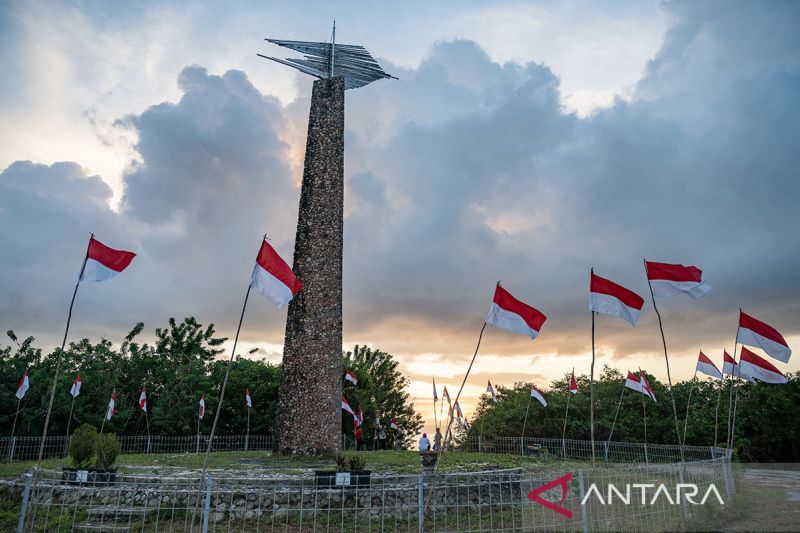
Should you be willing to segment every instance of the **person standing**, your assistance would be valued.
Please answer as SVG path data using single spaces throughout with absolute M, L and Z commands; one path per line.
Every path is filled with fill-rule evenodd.
M 438 426 L 434 437 L 434 443 L 433 450 L 438 452 L 441 449 L 442 445 L 443 436 L 442 435 Z
M 355 430 L 356 450 L 356 451 L 363 450 L 363 432 L 361 427 L 357 426 Z
M 387 437 L 386 430 L 382 427 L 380 427 L 378 436 L 379 448 L 381 450 L 385 450 L 386 448 L 386 443 Z

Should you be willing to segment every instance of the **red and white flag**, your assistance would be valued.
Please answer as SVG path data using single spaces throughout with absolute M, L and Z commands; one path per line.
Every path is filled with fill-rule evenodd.
M 20 401 L 24 396 L 30 387 L 28 372 L 27 369 L 24 375 L 19 384 L 15 395 Z
M 355 417 L 355 413 L 349 404 L 344 396 L 342 396 L 341 399 L 341 406 L 343 410 L 349 413 Z
M 534 339 L 538 336 L 540 330 L 547 317 L 536 309 L 515 298 L 498 283 L 496 289 L 491 307 L 485 321 L 500 329 L 508 331 L 527 335 Z
M 286 262 L 282 259 L 267 241 L 263 239 L 261 247 L 257 256 L 251 279 L 251 287 L 273 302 L 279 309 L 292 299 L 302 287 L 302 285 Z
M 400 429 L 398 425 L 396 417 L 391 419 L 390 427 L 391 429 L 398 430 Z
M 199 403 L 199 409 L 198 413 L 199 419 L 203 419 L 205 411 L 205 407 L 204 394 L 202 394 Z
M 350 370 L 347 370 L 345 377 L 345 381 L 350 381 L 353 385 L 357 385 L 358 384 L 358 380 L 354 373 Z
M 246 405 L 248 408 L 252 408 L 252 402 L 250 392 L 248 387 L 246 390 L 245 401 L 246 399 Z
M 739 369 L 740 377 L 752 381 L 756 380 L 776 384 L 784 384 L 788 382 L 787 378 L 773 365 L 767 360 L 757 355 L 743 346 L 740 354 Z
M 598 313 L 617 317 L 627 321 L 634 327 L 638 319 L 644 303 L 643 298 L 626 288 L 609 280 L 592 273 L 590 284 L 590 310 Z
M 723 378 L 722 374 L 717 368 L 711 360 L 701 351 L 700 351 L 698 359 L 696 366 L 696 371 L 706 375 L 715 379 L 722 380 Z
M 146 386 L 142 386 L 140 394 L 139 403 L 139 407 L 142 411 L 147 412 L 147 403 L 146 390 Z
M 79 374 L 78 374 L 75 379 L 71 387 L 70 392 L 70 393 L 73 398 L 77 397 L 80 393 L 81 383 L 81 378 Z
M 628 371 L 624 386 L 640 393 L 643 393 L 643 389 L 641 381 L 638 376 L 633 373 Z
M 736 341 L 742 344 L 761 348 L 770 356 L 782 362 L 787 363 L 791 355 L 791 350 L 783 336 L 773 327 L 752 317 L 741 311 L 740 310 L 739 327 Z
M 723 374 L 738 377 L 738 371 L 737 367 L 738 365 L 733 357 L 732 357 L 724 350 L 723 359 L 723 366 L 722 370 Z
M 576 379 L 574 373 L 574 369 L 573 367 L 570 383 L 569 392 L 574 395 L 577 394 L 577 384 Z
M 433 400 L 435 404 L 438 400 L 437 388 L 435 382 L 435 378 L 436 377 L 432 378 L 433 382 Z
M 530 393 L 531 397 L 539 401 L 543 407 L 547 407 L 547 402 L 545 399 L 543 394 L 535 385 L 531 384 L 531 389 Z
M 96 282 L 107 281 L 123 271 L 132 261 L 136 254 L 130 251 L 118 250 L 108 247 L 91 236 L 88 248 L 86 260 L 85 264 L 80 276 L 79 282 Z
M 357 423 L 359 427 L 363 425 L 364 419 L 363 412 L 362 408 L 359 408 L 359 412 L 357 417 L 356 418 Z
M 642 387 L 642 393 L 657 402 L 654 392 L 650 386 L 648 382 L 644 372 L 640 370 L 639 377 L 640 375 L 640 380 Z
M 489 379 L 486 391 L 486 392 L 491 394 L 493 402 L 497 402 L 496 392 L 495 391 Z
M 449 405 L 451 403 L 451 399 L 446 386 L 444 386 L 443 394 L 443 398 L 446 398 Z
M 686 266 L 679 264 L 671 264 L 646 261 L 647 277 L 652 287 L 655 296 L 666 296 L 681 293 L 690 295 L 694 299 L 700 298 L 711 290 L 710 284 L 702 280 L 702 271 L 695 266 Z
M 463 415 L 458 401 L 456 401 L 454 405 L 454 407 L 456 414 L 458 417 L 462 417 Z
M 116 401 L 116 391 L 112 391 L 112 395 L 108 404 L 106 416 L 106 420 L 110 420 L 117 412 L 115 407 Z

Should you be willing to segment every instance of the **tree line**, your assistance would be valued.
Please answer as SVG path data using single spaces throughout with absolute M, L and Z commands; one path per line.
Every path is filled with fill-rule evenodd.
M 218 403 L 221 386 L 229 359 L 223 352 L 222 345 L 228 339 L 217 336 L 213 324 L 204 326 L 191 316 L 180 322 L 170 318 L 167 328 L 156 328 L 153 343 L 139 343 L 136 339 L 144 329 L 144 323 L 138 323 L 117 347 L 107 338 L 94 343 L 87 339 L 71 343 L 65 351 L 57 385 L 48 435 L 65 435 L 72 398 L 69 393 L 73 380 L 80 373 L 82 386 L 74 405 L 71 428 L 87 423 L 98 427 L 102 425 L 112 391 L 116 390 L 116 413 L 103 429 L 121 435 L 146 435 L 145 417 L 137 405 L 141 388 L 146 385 L 150 430 L 153 435 L 179 436 L 196 434 L 200 396 L 205 395 L 206 413 L 200 425 L 200 433 L 209 434 Z M 18 403 L 15 393 L 21 378 L 27 369 L 31 386 L 20 403 L 15 435 L 20 436 L 41 436 L 59 349 L 45 354 L 32 337 L 19 341 L 14 331 L 8 331 L 11 343 L 0 347 L 0 398 L 0 430 L 4 436 L 10 435 Z M 408 382 L 397 370 L 398 363 L 392 356 L 379 350 L 356 346 L 352 352 L 343 353 L 344 365 L 358 376 L 359 386 L 344 386 L 345 393 L 356 412 L 360 406 L 365 414 L 365 433 L 371 440 L 378 415 L 386 426 L 395 417 L 408 443 L 422 426 L 421 416 L 415 412 L 404 389 Z M 275 422 L 281 367 L 262 359 L 238 357 L 232 365 L 216 435 L 243 435 L 247 425 L 246 389 L 250 390 L 253 405 L 250 418 L 250 434 L 272 435 Z M 344 413 L 342 432 L 353 435 L 352 417 Z
M 800 372 L 788 376 L 789 382 L 783 385 L 737 382 L 738 399 L 733 447 L 736 456 L 743 461 L 764 462 L 797 462 L 800 458 Z M 675 383 L 673 388 L 678 412 L 681 437 L 684 431 L 686 408 L 691 388 L 691 403 L 686 430 L 686 445 L 710 446 L 714 443 L 715 415 L 719 398 L 719 417 L 716 444 L 724 448 L 728 435 L 728 411 L 731 383 L 701 378 Z M 606 365 L 595 383 L 595 440 L 608 440 L 618 403 L 622 400 L 613 434 L 614 441 L 644 442 L 642 394 L 630 389 L 623 391 L 625 375 Z M 481 398 L 467 436 L 488 435 L 520 438 L 530 394 L 530 383 L 517 383 L 512 387 L 497 387 L 497 404 L 485 393 Z M 562 438 L 570 377 L 568 373 L 564 378 L 554 380 L 544 392 L 548 405 L 543 408 L 535 399 L 531 402 L 525 432 L 526 436 Z M 657 403 L 645 397 L 648 442 L 678 445 L 671 402 L 667 386 L 648 373 L 647 378 L 655 394 Z M 566 429 L 566 439 L 590 440 L 589 376 L 577 376 L 578 394 L 571 398 Z

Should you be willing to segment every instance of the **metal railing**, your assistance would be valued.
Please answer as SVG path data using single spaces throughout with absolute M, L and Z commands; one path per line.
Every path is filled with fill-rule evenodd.
M 712 487 L 726 504 L 733 498 L 733 480 L 728 457 L 687 463 L 571 467 L 566 463 L 544 466 L 528 472 L 519 469 L 427 475 L 330 474 L 321 476 L 277 474 L 267 475 L 212 473 L 204 480 L 192 475 L 120 474 L 114 480 L 102 478 L 76 479 L 56 470 L 40 471 L 34 489 L 31 472 L 21 481 L 6 484 L 1 493 L 22 502 L 17 524 L 17 532 L 72 531 L 181 532 L 364 531 L 583 531 L 606 530 L 649 531 L 685 528 L 688 522 L 722 508 L 714 494 L 703 504 L 698 503 Z M 693 503 L 676 497 L 676 491 L 692 484 L 698 489 Z M 652 487 L 645 495 L 628 487 Z M 609 489 L 612 485 L 619 491 L 609 502 Z

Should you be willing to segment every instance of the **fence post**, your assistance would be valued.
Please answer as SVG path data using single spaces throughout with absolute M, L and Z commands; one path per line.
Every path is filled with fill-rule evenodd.
M 210 509 L 210 505 L 212 484 L 212 478 L 211 474 L 207 474 L 206 481 L 206 490 L 203 510 L 203 514 L 202 533 L 207 533 L 208 529 Z
M 423 533 L 424 529 L 424 509 L 425 505 L 424 500 L 424 474 L 420 474 L 418 477 L 418 529 L 419 533 Z
M 21 507 L 16 531 L 19 533 L 23 533 L 25 525 L 26 515 L 29 502 L 32 479 L 32 470 L 29 470 L 25 475 L 25 484 L 23 494 Z
M 609 448 L 608 441 L 604 441 L 604 445 L 605 461 L 606 465 L 608 462 L 608 458 Z
M 582 503 L 585 497 L 585 492 L 584 473 L 583 469 L 578 471 L 579 486 L 580 498 L 579 503 L 581 510 L 583 528 L 583 532 L 588 533 L 589 527 L 587 512 L 585 505 Z
M 521 455 L 524 456 L 525 454 L 524 439 L 525 438 L 521 436 L 520 439 L 520 447 Z
M 479 453 L 482 452 L 482 436 L 480 435 L 477 436 L 478 444 L 478 451 Z
M 11 443 L 9 457 L 9 462 L 13 462 L 14 458 L 14 454 L 16 441 L 17 437 L 15 436 L 11 438 Z

